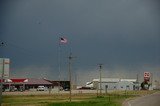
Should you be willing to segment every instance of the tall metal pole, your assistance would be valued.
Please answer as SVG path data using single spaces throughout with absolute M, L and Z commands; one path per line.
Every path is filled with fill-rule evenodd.
M 152 72 L 150 78 L 151 76 L 150 81 L 151 79 L 150 83 L 151 81 L 151 86 L 152 88 L 153 78 L 153 74 Z
M 1 72 L 2 76 L 1 74 L 1 79 L 0 92 L 0 106 L 2 106 L 2 97 L 3 85 L 3 80 L 4 68 L 4 59 L 2 59 L 2 74 Z M 5 43 L 1 42 L 0 46 L 3 46 L 4 44 Z
M 136 80 L 137 84 L 139 81 L 139 75 L 137 73 L 137 79 L 136 77 L 137 82 Z
M 72 57 L 70 53 L 69 60 L 69 78 L 70 84 L 70 88 L 69 93 L 70 91 L 69 95 L 69 99 L 71 103 L 71 95 L 72 91 L 71 93 L 72 87 L 71 83 L 72 85 L 71 80 L 71 61 Z
M 60 78 L 61 66 L 61 45 L 59 40 L 58 54 L 58 69 L 59 73 L 58 78 L 59 82 L 58 83 L 58 94 L 60 90 Z M 60 38 L 59 39 L 60 41 Z
M 99 64 L 99 69 L 100 67 L 99 71 L 100 75 L 100 97 L 102 94 L 102 87 L 101 74 L 102 64 Z
M 70 85 L 69 96 L 69 100 L 71 103 L 72 95 L 72 81 L 71 68 L 71 63 L 73 58 L 76 58 L 72 56 L 72 54 L 71 52 L 68 58 L 69 60 L 69 77 Z
M 136 86 L 136 90 L 139 90 L 140 89 L 139 84 L 139 74 L 137 74 L 137 79 L 136 83 L 138 84 L 138 89 Z
M 1 82 L 0 95 L 0 106 L 2 106 L 2 96 L 3 86 L 3 82 L 4 70 L 4 59 L 2 59 L 2 69 Z

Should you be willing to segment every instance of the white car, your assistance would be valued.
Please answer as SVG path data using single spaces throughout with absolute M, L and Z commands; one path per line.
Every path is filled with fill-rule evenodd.
M 46 87 L 42 86 L 38 86 L 37 91 L 46 91 L 48 89 Z

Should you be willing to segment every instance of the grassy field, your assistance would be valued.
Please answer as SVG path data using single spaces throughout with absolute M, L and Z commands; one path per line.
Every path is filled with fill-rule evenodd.
M 15 95 L 3 96 L 3 106 L 121 106 L 122 103 L 125 99 L 135 97 L 142 95 L 150 94 L 156 92 L 154 91 L 126 91 L 128 92 L 122 91 L 116 91 L 109 94 L 103 94 L 102 96 L 98 96 L 95 94 L 73 94 L 72 97 L 72 102 L 69 102 L 69 98 L 68 94 L 64 94 L 48 95 Z

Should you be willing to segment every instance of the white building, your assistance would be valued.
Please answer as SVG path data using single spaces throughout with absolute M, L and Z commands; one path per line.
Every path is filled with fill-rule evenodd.
M 107 90 L 105 89 L 110 90 L 136 90 L 139 85 L 137 84 L 137 80 L 135 79 L 127 79 L 113 78 L 102 78 L 101 81 L 101 85 L 103 90 Z M 96 88 L 100 89 L 100 80 L 98 79 L 93 79 L 93 81 L 89 82 L 91 83 L 87 82 L 86 87 L 92 87 L 98 89 Z

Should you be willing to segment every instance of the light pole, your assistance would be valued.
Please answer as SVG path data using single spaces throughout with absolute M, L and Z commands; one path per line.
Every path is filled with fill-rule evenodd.
M 100 79 L 100 97 L 102 94 L 102 86 L 101 81 L 102 83 L 101 79 L 101 75 L 102 65 L 104 64 L 97 64 L 99 65 L 99 69 Z

